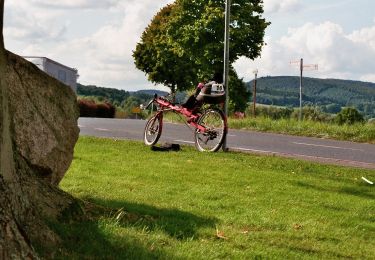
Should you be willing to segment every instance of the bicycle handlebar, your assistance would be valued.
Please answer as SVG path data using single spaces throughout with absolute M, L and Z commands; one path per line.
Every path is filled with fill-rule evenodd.
M 152 98 L 144 109 L 148 109 L 151 104 L 157 99 L 157 95 L 155 92 L 153 99 Z
M 146 109 L 148 109 L 150 105 L 154 102 L 154 99 L 152 99 L 152 101 L 151 99 L 145 108 Z

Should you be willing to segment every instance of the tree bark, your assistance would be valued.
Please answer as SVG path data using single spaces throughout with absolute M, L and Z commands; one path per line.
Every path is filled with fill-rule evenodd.
M 60 238 L 49 226 L 52 222 L 63 221 L 81 214 L 82 210 L 79 203 L 71 196 L 58 189 L 57 185 L 67 169 L 72 159 L 73 150 L 79 131 L 77 126 L 78 110 L 75 100 L 75 95 L 68 87 L 51 78 L 21 58 L 5 50 L 2 31 L 3 23 L 4 0 L 0 0 L 0 136 L 0 259 L 36 259 L 43 256 L 43 252 L 39 257 L 35 249 L 59 246 Z M 44 111 L 56 111 L 50 115 L 46 115 Z M 59 98 L 64 100 L 59 104 Z M 25 129 L 32 129 L 31 133 Z
M 3 32 L 3 23 L 4 7 L 4 0 L 0 0 L 0 9 L 1 7 L 0 14 L 0 49 L 4 49 Z

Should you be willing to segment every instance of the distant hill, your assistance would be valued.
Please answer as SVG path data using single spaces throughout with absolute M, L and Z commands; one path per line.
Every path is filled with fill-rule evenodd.
M 157 94 L 159 96 L 165 96 L 169 93 L 165 91 L 162 91 L 153 89 L 149 89 L 147 90 L 142 90 L 136 91 L 136 93 L 140 93 L 147 94 L 153 96 L 155 94 Z
M 358 81 L 331 79 L 325 79 L 309 78 L 305 77 L 303 80 L 303 105 L 316 105 L 322 107 L 326 112 L 335 113 L 339 111 L 341 107 L 350 106 L 356 107 L 360 112 L 368 117 L 375 117 L 375 83 L 371 83 Z M 279 76 L 277 77 L 263 77 L 258 79 L 257 84 L 257 102 L 263 104 L 282 106 L 288 106 L 299 107 L 299 77 L 289 76 Z M 253 85 L 253 80 L 245 84 L 252 93 Z
M 371 83 L 358 81 L 331 79 L 321 79 L 304 77 L 303 80 L 303 105 L 309 105 L 320 106 L 323 111 L 330 113 L 336 113 L 340 111 L 341 107 L 352 106 L 356 108 L 364 115 L 368 118 L 375 118 L 375 83 Z M 263 77 L 258 79 L 257 84 L 257 102 L 262 104 L 297 107 L 299 106 L 299 77 L 291 76 L 280 76 L 276 77 Z M 117 89 L 78 84 L 77 89 L 77 94 L 83 96 L 92 96 L 107 100 L 115 104 L 120 104 L 130 96 L 136 97 L 142 101 L 151 99 L 155 93 L 162 96 L 166 95 L 168 92 L 152 89 L 142 90 L 131 92 Z M 182 103 L 186 97 L 186 92 L 178 93 L 176 100 Z M 252 93 L 253 85 L 253 80 L 245 84 Z
M 77 83 L 77 95 L 81 96 L 85 96 L 96 97 L 101 99 L 110 101 L 112 103 L 116 103 L 120 104 L 130 96 L 134 96 L 138 97 L 142 99 L 151 99 L 155 93 L 160 96 L 164 96 L 168 94 L 167 92 L 153 89 L 134 91 L 128 91 L 112 88 L 99 87 L 94 85 L 84 85 Z
M 149 100 L 156 94 L 159 96 L 164 96 L 168 95 L 168 92 L 154 89 L 150 89 L 134 91 L 128 91 L 111 88 L 100 87 L 93 85 L 84 85 L 77 83 L 77 95 L 80 96 L 91 97 L 95 97 L 101 100 L 107 100 L 114 104 L 121 104 L 125 100 L 131 96 L 135 97 L 143 101 L 145 100 Z M 186 92 L 178 92 L 176 95 L 176 101 L 183 102 L 186 98 Z
M 111 88 L 100 87 L 93 85 L 88 85 L 86 86 L 78 83 L 77 86 L 77 95 L 81 96 L 85 96 L 100 97 L 103 99 L 110 101 L 112 103 L 116 102 L 120 103 L 122 102 L 130 96 L 130 94 L 128 91 Z

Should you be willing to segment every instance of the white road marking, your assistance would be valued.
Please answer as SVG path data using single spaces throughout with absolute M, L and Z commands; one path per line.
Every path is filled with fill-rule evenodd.
M 95 130 L 102 131 L 110 131 L 112 130 L 101 128 L 94 128 Z
M 231 134 L 227 134 L 227 136 L 232 137 L 236 137 L 236 135 Z
M 179 140 L 174 140 L 174 142 L 178 142 L 187 143 L 193 144 L 195 143 L 191 141 Z
M 80 128 L 83 128 L 87 126 L 81 125 L 78 124 L 79 129 Z
M 276 152 L 264 150 L 251 149 L 249 148 L 233 147 L 232 149 L 240 150 L 244 151 L 248 151 L 260 153 L 274 153 Z
M 362 152 L 365 150 L 352 148 L 347 148 L 334 146 L 320 145 L 316 144 L 302 143 L 296 142 L 292 142 L 295 144 L 300 145 L 311 146 L 320 147 L 336 149 L 348 150 L 357 151 L 362 151 Z

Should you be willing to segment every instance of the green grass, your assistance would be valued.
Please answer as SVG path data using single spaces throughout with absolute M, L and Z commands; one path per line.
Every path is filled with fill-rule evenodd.
M 329 259 L 342 258 L 375 259 L 375 188 L 361 180 L 362 175 L 371 180 L 375 180 L 375 171 L 324 165 L 281 158 L 235 153 L 199 153 L 191 147 L 183 147 L 181 152 L 154 152 L 139 142 L 81 137 L 76 146 L 72 166 L 60 185 L 62 189 L 81 199 L 102 207 L 91 207 L 90 221 L 67 223 L 54 226 L 64 240 L 64 247 L 57 252 L 56 258 L 81 259 L 248 259 L 256 258 Z
M 228 122 L 229 128 L 234 129 L 252 130 L 254 131 L 269 132 L 292 135 L 323 138 L 367 143 L 371 143 L 375 144 L 375 123 L 367 123 L 363 124 L 359 123 L 352 125 L 339 125 L 334 123 L 322 122 L 317 122 L 310 120 L 305 120 L 301 121 L 294 119 L 273 119 L 266 117 L 260 116 L 256 118 L 250 117 L 242 119 L 236 119 L 232 117 L 229 117 Z M 184 117 L 173 113 L 169 112 L 165 114 L 164 120 L 175 123 L 185 123 Z
M 371 123 L 362 124 L 360 123 L 352 125 L 340 125 L 332 123 L 316 122 L 308 120 L 300 121 L 293 119 L 281 119 L 275 120 L 264 117 L 260 117 L 254 118 L 248 117 L 244 119 L 236 119 L 230 118 L 228 121 L 230 128 L 252 130 L 266 132 L 270 132 L 293 135 L 315 137 L 343 140 L 358 142 L 375 143 L 375 124 Z

